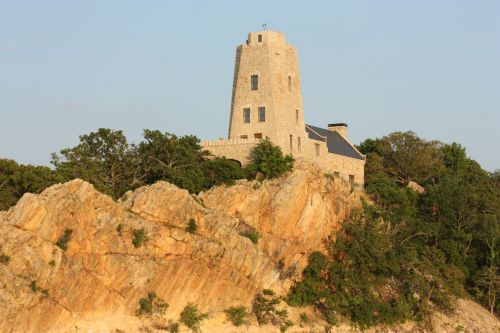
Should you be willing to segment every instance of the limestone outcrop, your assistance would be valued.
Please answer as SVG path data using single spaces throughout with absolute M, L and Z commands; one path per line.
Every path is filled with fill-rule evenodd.
M 312 250 L 322 250 L 331 233 L 339 227 L 351 210 L 359 205 L 359 192 L 350 190 L 349 185 L 336 177 L 325 177 L 321 170 L 312 164 L 298 162 L 293 172 L 282 178 L 263 182 L 241 181 L 231 187 L 221 186 L 195 196 L 164 181 L 129 192 L 118 202 L 95 190 L 91 184 L 78 179 L 50 187 L 39 195 L 25 194 L 15 207 L 0 213 L 0 254 L 6 257 L 0 263 L 0 332 L 125 332 L 154 331 L 155 320 L 175 319 L 186 304 L 195 302 L 203 311 L 210 312 L 210 318 L 202 328 L 203 332 L 278 332 L 278 328 L 251 326 L 236 329 L 226 322 L 222 310 L 230 306 L 242 305 L 249 306 L 257 293 L 266 287 L 284 294 L 306 265 L 307 257 Z M 135 315 L 139 302 L 151 290 L 169 304 L 165 318 L 143 318 Z M 294 327 L 288 332 L 324 332 L 323 323 L 306 328 Z M 194 233 L 186 231 L 189 219 L 195 219 L 197 227 Z M 250 233 L 261 235 L 257 245 L 243 235 Z M 310 318 L 316 318 L 313 309 L 299 309 L 310 313 Z M 300 311 L 291 309 L 291 317 L 300 315 Z M 348 332 L 350 328 L 338 328 L 338 332 Z M 71 234 L 64 240 L 64 233 Z
M 0 251 L 10 257 L 9 263 L 0 264 L 0 331 L 36 332 L 74 328 L 75 323 L 120 316 L 132 320 L 140 298 L 152 291 L 169 303 L 168 313 L 174 316 L 189 302 L 196 303 L 205 311 L 219 311 L 233 305 L 249 305 L 256 293 L 266 287 L 282 293 L 303 270 L 309 251 L 320 249 L 329 235 L 342 221 L 358 200 L 358 193 L 350 191 L 348 185 L 339 180 L 324 178 L 319 168 L 303 163 L 291 174 L 279 180 L 256 182 L 242 181 L 232 187 L 219 187 L 196 197 L 164 181 L 129 192 L 118 202 L 95 190 L 91 184 L 78 179 L 50 187 L 39 195 L 25 194 L 15 207 L 0 215 L 0 234 L 3 240 Z M 72 231 L 66 251 L 55 244 L 67 229 Z M 138 247 L 133 246 L 134 231 L 143 229 L 146 240 Z M 251 231 L 262 236 L 257 244 L 240 234 Z M 196 221 L 197 229 L 193 235 L 185 230 L 191 217 Z

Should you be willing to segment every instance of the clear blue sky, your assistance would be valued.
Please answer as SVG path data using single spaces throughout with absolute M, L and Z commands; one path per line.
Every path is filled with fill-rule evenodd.
M 130 141 L 139 141 L 143 128 L 158 129 L 182 135 L 192 133 L 203 139 L 213 139 L 227 134 L 235 48 L 245 41 L 248 32 L 258 30 L 265 21 L 269 29 L 284 32 L 289 42 L 298 46 L 306 122 L 322 127 L 330 122 L 347 122 L 353 143 L 358 143 L 366 138 L 382 136 L 390 132 L 412 130 L 423 138 L 459 142 L 466 146 L 469 154 L 489 171 L 500 167 L 500 1 L 425 1 L 179 1 L 2 1 L 0 5 L 0 157 L 13 158 L 22 163 L 49 164 L 50 153 L 78 143 L 78 136 L 101 127 L 123 129 Z

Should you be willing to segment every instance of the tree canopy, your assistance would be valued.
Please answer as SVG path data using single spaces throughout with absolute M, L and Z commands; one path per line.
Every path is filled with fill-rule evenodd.
M 374 204 L 365 203 L 362 210 L 353 213 L 335 236 L 336 242 L 331 243 L 327 254 L 313 253 L 310 257 L 309 265 L 303 273 L 303 280 L 295 285 L 289 296 L 290 305 L 314 304 L 331 322 L 344 316 L 362 328 L 380 323 L 392 323 L 408 319 L 425 320 L 429 314 L 430 304 L 446 309 L 452 309 L 452 296 L 471 297 L 497 315 L 500 310 L 498 296 L 500 292 L 500 205 L 499 172 L 489 173 L 480 168 L 478 163 L 468 157 L 464 148 L 458 143 L 449 144 L 421 139 L 413 132 L 396 132 L 379 139 L 369 139 L 360 144 L 359 150 L 367 155 L 365 187 Z M 407 186 L 409 181 L 416 181 L 425 187 L 424 193 L 416 193 Z
M 53 153 L 51 162 L 54 168 L 39 166 L 21 165 L 12 160 L 0 159 L 0 209 L 3 210 L 15 204 L 24 193 L 29 192 L 38 193 L 47 187 L 56 183 L 78 178 L 85 180 L 93 184 L 98 190 L 115 198 L 120 198 L 126 191 L 162 180 L 170 182 L 193 193 L 208 189 L 215 185 L 232 184 L 237 180 L 262 172 L 268 177 L 276 177 L 291 168 L 290 157 L 283 157 L 280 149 L 268 141 L 256 147 L 258 159 L 254 159 L 254 168 L 250 173 L 237 162 L 220 156 L 213 156 L 207 151 L 203 150 L 197 137 L 192 135 L 179 136 L 154 130 L 144 130 L 143 139 L 137 144 L 129 143 L 122 131 L 105 128 L 101 128 L 96 131 L 81 135 L 76 146 L 62 149 L 59 153 Z M 268 153 L 273 155 L 267 157 Z
M 0 159 L 0 210 L 5 210 L 16 203 L 25 192 L 38 193 L 47 187 L 60 182 L 62 179 L 49 168 L 43 166 L 23 165 L 19 164 L 12 160 L 6 159 Z
M 278 177 L 291 170 L 292 170 L 294 160 L 291 155 L 284 156 L 280 147 L 273 144 L 269 138 L 260 141 L 255 148 L 251 151 L 250 158 L 250 162 L 247 168 L 248 175 L 251 177 L 255 177 L 259 173 L 263 175 L 266 179 Z

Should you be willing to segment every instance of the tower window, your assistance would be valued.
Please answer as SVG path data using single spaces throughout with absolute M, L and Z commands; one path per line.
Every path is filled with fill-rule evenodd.
M 262 133 L 254 133 L 254 138 L 258 139 L 262 139 Z
M 296 122 L 298 125 L 299 119 L 299 110 L 296 110 Z
M 258 75 L 252 75 L 251 78 L 251 90 L 258 90 Z
M 320 154 L 320 146 L 317 142 L 315 145 L 315 151 L 317 156 L 321 155 Z
M 240 138 L 243 139 L 248 139 L 248 135 L 240 135 Z
M 243 122 L 246 123 L 250 123 L 250 108 L 244 108 L 243 111 Z
M 288 76 L 288 88 L 290 92 L 292 89 L 292 81 L 291 76 Z
M 262 35 L 259 34 L 258 37 L 258 41 L 259 43 L 262 42 Z
M 300 153 L 301 151 L 301 137 L 297 137 L 297 148 Z
M 261 122 L 265 122 L 265 111 L 266 113 L 265 107 L 259 107 L 258 110 L 258 121 Z
M 294 149 L 293 148 L 293 135 L 291 135 L 289 136 L 290 140 L 290 150 Z

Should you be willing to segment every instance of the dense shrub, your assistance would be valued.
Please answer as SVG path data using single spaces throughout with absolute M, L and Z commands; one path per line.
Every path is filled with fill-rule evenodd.
M 222 157 L 214 157 L 204 160 L 201 164 L 201 168 L 205 179 L 204 180 L 203 188 L 206 189 L 210 188 L 213 186 L 225 184 L 228 185 L 233 185 L 237 179 L 241 179 L 245 177 L 245 174 L 239 163 L 239 162 Z
M 132 242 L 135 248 L 136 247 L 137 248 L 141 246 L 147 239 L 146 233 L 144 228 L 140 228 L 142 229 L 134 229 L 133 234 Z
M 293 169 L 294 158 L 290 155 L 283 156 L 283 154 L 280 147 L 275 145 L 267 138 L 262 140 L 253 149 L 250 154 L 250 162 L 247 167 L 247 173 L 250 178 L 255 178 L 260 172 L 266 179 L 278 177 Z
M 48 290 L 49 289 L 43 289 L 37 286 L 36 281 L 32 280 L 30 284 L 30 288 L 34 293 L 39 292 L 41 292 L 46 298 L 49 295 Z
M 242 306 L 234 307 L 234 306 L 224 310 L 225 313 L 228 320 L 232 322 L 235 326 L 240 326 L 246 323 L 247 315 L 248 315 L 246 307 Z
M 169 305 L 157 296 L 155 292 L 148 292 L 147 296 L 139 300 L 139 307 L 136 312 L 137 316 L 145 315 L 160 314 L 164 314 Z
M 192 234 L 195 234 L 197 230 L 197 225 L 195 220 L 193 219 L 195 218 L 190 218 L 187 225 L 186 231 L 187 231 Z
M 56 242 L 56 246 L 57 246 L 63 250 L 67 250 L 67 244 L 70 240 L 71 239 L 72 231 L 71 229 L 66 229 Z
M 7 265 L 10 261 L 10 256 L 6 255 L 3 253 L 0 256 L 0 264 L 2 264 Z
M 257 244 L 259 239 L 261 236 L 258 232 L 254 231 L 247 231 L 240 233 L 240 235 L 249 239 L 255 244 Z
M 281 302 L 281 298 L 276 295 L 273 291 L 268 289 L 264 289 L 262 293 L 258 294 L 254 301 L 252 306 L 252 310 L 256 317 L 259 325 L 271 324 L 279 327 L 282 332 L 284 332 L 290 327 L 294 325 L 288 318 L 288 312 L 284 309 L 281 310 L 276 307 Z
M 190 303 L 184 308 L 180 314 L 180 319 L 178 320 L 191 330 L 198 331 L 202 321 L 208 318 L 208 313 L 203 313 L 199 310 L 197 305 Z
M 168 331 L 170 333 L 179 333 L 180 331 L 180 324 L 177 322 L 169 322 L 166 326 L 161 329 Z
M 32 280 L 30 284 L 30 288 L 33 292 L 37 292 L 39 289 L 36 284 L 36 281 Z

